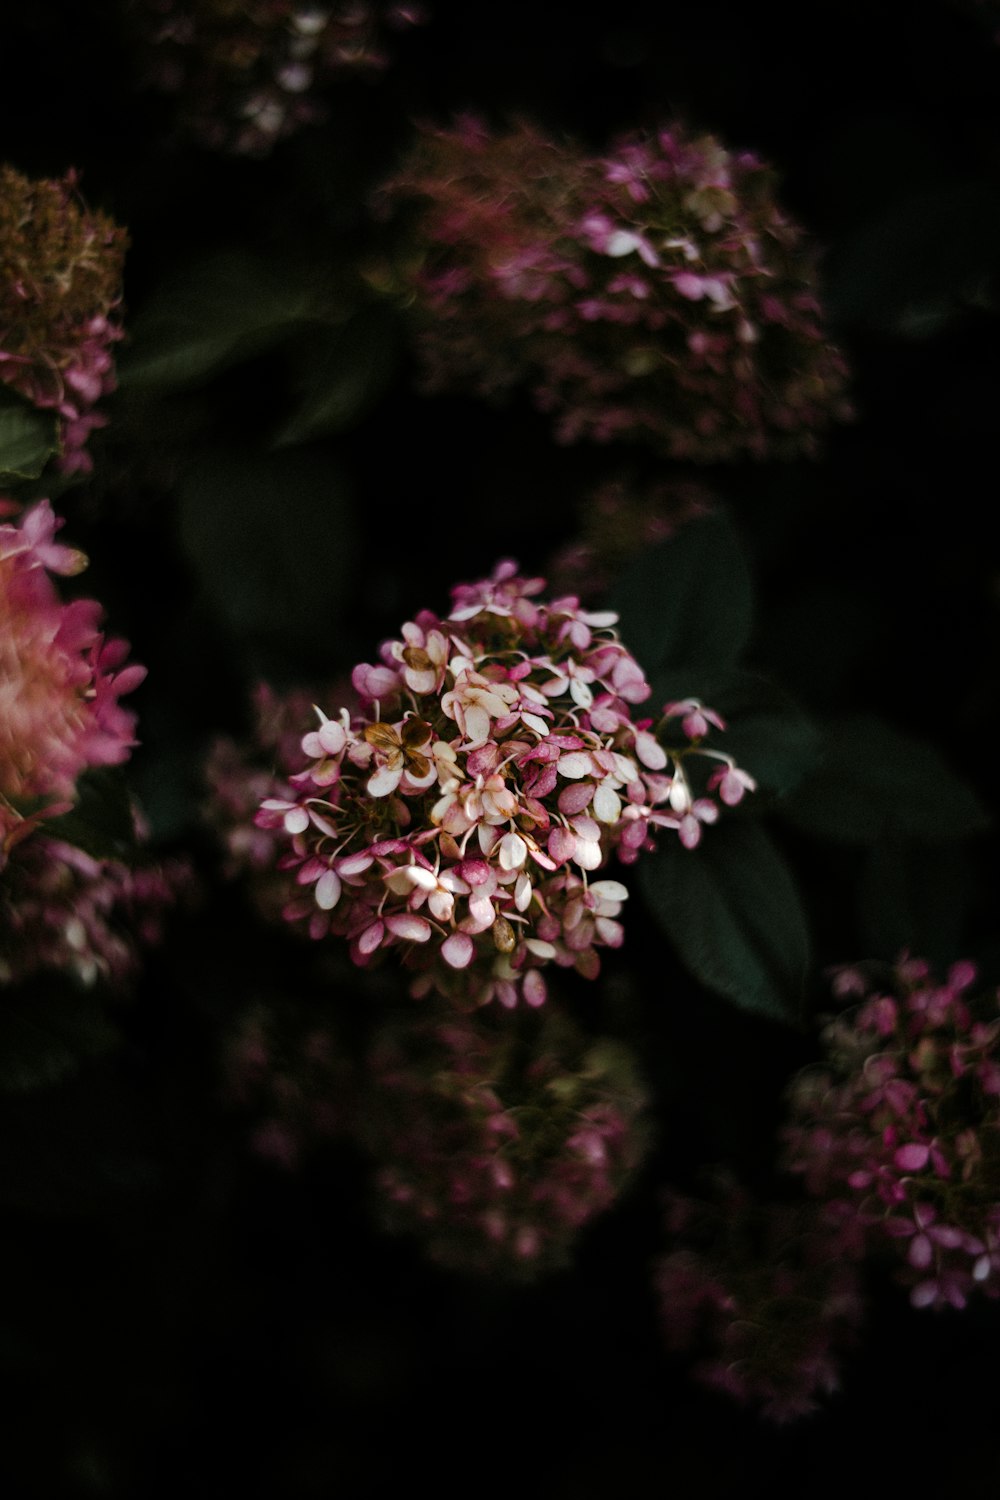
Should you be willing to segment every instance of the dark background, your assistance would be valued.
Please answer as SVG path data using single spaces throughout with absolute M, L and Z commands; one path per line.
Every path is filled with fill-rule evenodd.
M 243 895 L 219 882 L 217 853 L 199 818 L 198 762 L 212 734 L 246 727 L 245 691 L 255 675 L 336 677 L 417 609 L 511 554 L 535 572 L 574 529 L 578 496 L 615 465 L 606 450 L 557 449 L 525 400 L 498 412 L 458 398 L 418 399 L 404 346 L 376 399 L 318 453 L 340 475 L 346 557 L 328 620 L 244 640 L 224 621 L 185 553 L 173 485 L 190 454 L 246 443 L 287 396 L 288 369 L 270 354 L 228 373 L 153 432 L 141 403 L 108 403 L 112 425 L 94 441 L 95 479 L 56 503 L 92 562 L 85 581 L 151 674 L 136 700 L 143 742 L 133 770 L 163 849 L 193 851 L 206 894 L 175 922 L 130 1002 L 112 1006 L 121 1045 L 54 1084 L 4 1098 L 0 1112 L 0 1201 L 6 1296 L 0 1322 L 10 1494 L 366 1496 L 407 1489 L 577 1497 L 646 1492 L 841 1495 L 848 1484 L 909 1495 L 997 1493 L 996 1306 L 922 1315 L 876 1279 L 870 1323 L 837 1395 L 819 1415 L 779 1430 L 698 1389 L 660 1344 L 647 1268 L 661 1247 L 657 1188 L 721 1159 L 766 1184 L 782 1080 L 812 1053 L 810 1035 L 737 1014 L 693 984 L 639 909 L 609 979 L 642 1015 L 642 1062 L 657 1092 L 660 1134 L 648 1165 L 620 1208 L 583 1235 L 577 1265 L 530 1289 L 467 1281 L 426 1266 L 415 1246 L 374 1230 L 365 1161 L 347 1144 L 318 1146 L 294 1175 L 258 1160 L 248 1148 L 249 1120 L 223 1102 L 221 1045 L 252 997 L 293 995 L 308 1008 L 333 993 L 349 1046 L 373 997 L 250 920 Z M 0 19 L 1 158 L 33 176 L 80 169 L 83 194 L 130 228 L 126 327 L 170 272 L 204 249 L 248 244 L 275 259 L 360 256 L 373 242 L 366 195 L 408 140 L 412 121 L 475 107 L 497 123 L 519 112 L 599 146 L 616 132 L 679 117 L 775 164 L 784 202 L 822 247 L 825 302 L 853 370 L 857 421 L 833 434 L 822 462 L 729 466 L 698 475 L 729 500 L 757 575 L 755 658 L 812 712 L 873 710 L 935 743 L 992 808 L 998 725 L 998 561 L 994 543 L 1000 243 L 1000 55 L 986 5 L 616 5 L 590 19 L 571 4 L 430 5 L 427 25 L 396 37 L 385 74 L 331 83 L 329 116 L 258 163 L 217 157 L 171 135 L 171 103 L 137 87 L 136 60 L 117 6 L 34 2 Z M 1000 980 L 995 839 L 923 862 L 918 941 L 938 958 L 977 957 L 989 982 Z M 813 924 L 816 971 L 862 954 L 857 855 L 778 833 L 801 881 Z

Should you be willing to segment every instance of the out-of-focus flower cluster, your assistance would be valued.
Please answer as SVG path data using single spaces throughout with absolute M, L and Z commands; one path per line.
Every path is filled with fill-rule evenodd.
M 258 828 L 282 830 L 289 847 L 281 862 L 303 889 L 285 908 L 289 920 L 304 918 L 317 939 L 329 931 L 347 940 L 356 965 L 392 948 L 418 975 L 412 993 L 443 992 L 463 1008 L 545 1002 L 545 965 L 572 967 L 589 979 L 600 971 L 599 948 L 620 946 L 624 933 L 618 918 L 628 891 L 618 880 L 595 877 L 613 851 L 630 863 L 665 829 L 691 849 L 725 804 L 736 804 L 755 782 L 726 755 L 702 744 L 722 719 L 695 699 L 666 704 L 655 720 L 633 715 L 651 693 L 642 671 L 614 631 L 616 615 L 584 611 L 574 596 L 538 603 L 545 580 L 518 577 L 516 563 L 505 561 L 485 581 L 453 588 L 451 613 L 443 619 L 426 610 L 382 647 L 380 663 L 358 665 L 352 679 L 367 712 L 319 715 L 319 726 L 301 741 L 310 766 L 290 779 L 294 795 L 265 797 L 256 819 Z
M 207 147 L 250 155 L 266 155 L 276 142 L 305 124 L 324 118 L 322 90 L 332 76 L 345 70 L 376 72 L 388 64 L 384 33 L 423 21 L 422 6 L 391 0 L 257 0 L 237 5 L 230 0 L 139 0 L 132 6 L 135 30 L 141 37 L 146 74 L 154 86 L 177 98 L 179 117 L 187 131 Z
M 552 140 L 526 122 L 499 134 L 468 116 L 450 130 L 425 128 L 404 164 L 382 191 L 382 204 L 411 213 L 398 276 L 416 331 L 428 389 L 473 390 L 491 398 L 526 383 L 539 407 L 553 414 L 558 440 L 634 440 L 675 458 L 709 461 L 815 452 L 819 432 L 847 414 L 844 360 L 827 339 L 811 255 L 800 231 L 775 201 L 773 174 L 751 153 L 731 153 L 712 137 L 694 138 L 677 126 L 618 139 L 604 158 Z
M 123 665 L 129 648 L 122 639 L 107 639 L 100 629 L 101 606 L 94 600 L 60 601 L 49 573 L 76 574 L 86 564 L 83 555 L 54 541 L 59 524 L 47 500 L 36 503 L 19 521 L 0 526 L 0 870 L 14 845 L 31 832 L 41 819 L 72 806 L 77 778 L 88 768 L 122 763 L 134 744 L 134 717 L 118 701 L 145 677 L 144 667 Z
M 60 180 L 32 180 L 4 165 L 0 169 L 0 380 L 40 409 L 54 411 L 59 419 L 62 452 L 57 464 L 62 473 L 88 473 L 93 466 L 85 447 L 91 431 L 106 420 L 93 409 L 100 398 L 115 388 L 111 345 L 123 336 L 119 321 L 126 232 L 101 213 L 87 208 L 78 195 L 73 172 Z
M 142 951 L 161 942 L 168 913 L 192 886 L 192 870 L 185 859 L 170 859 L 153 864 L 137 852 L 134 864 L 117 859 L 99 859 L 65 842 L 41 832 L 21 845 L 0 878 L 0 983 L 17 983 L 43 970 L 65 973 L 87 986 L 100 983 L 121 989 L 137 977 Z
M 787 1167 L 802 1175 L 807 1191 L 825 1201 L 830 1221 L 837 1224 L 847 1254 L 892 1254 L 901 1264 L 898 1273 L 915 1307 L 963 1306 L 975 1289 L 991 1297 L 1000 1296 L 1000 1010 L 997 993 L 970 997 L 977 973 L 970 962 L 955 963 L 943 984 L 936 981 L 924 960 L 903 958 L 884 987 L 857 967 L 838 973 L 834 990 L 840 997 L 858 997 L 862 1004 L 830 1022 L 824 1032 L 825 1062 L 804 1072 L 792 1085 L 785 1149 Z
M 253 691 L 253 720 L 249 735 L 239 739 L 219 735 L 210 748 L 204 771 L 208 793 L 203 813 L 225 849 L 223 873 L 227 879 L 244 879 L 257 912 L 268 922 L 280 922 L 288 899 L 288 882 L 277 866 L 284 842 L 281 831 L 256 825 L 254 817 L 264 799 L 290 799 L 296 794 L 290 778 L 308 768 L 309 758 L 302 747 L 302 726 L 309 721 L 315 696 L 298 687 L 281 693 L 263 681 Z
M 527 1036 L 508 1026 L 489 1028 L 482 1017 L 415 1022 L 385 1030 L 375 1043 L 368 1065 L 369 1091 L 358 1116 L 361 1135 L 379 1164 L 376 1181 L 385 1221 L 394 1230 L 418 1234 L 431 1260 L 469 1272 L 527 1279 L 565 1264 L 581 1228 L 613 1204 L 642 1159 L 648 1135 L 643 1118 L 645 1097 L 628 1050 L 615 1041 L 589 1039 L 551 1008 Z
M 571 592 L 585 599 L 602 595 L 608 590 L 629 562 L 645 549 L 669 540 L 685 522 L 707 514 L 712 510 L 711 496 L 704 486 L 690 481 L 674 480 L 640 484 L 618 478 L 602 485 L 583 501 L 577 536 L 558 551 L 549 567 L 550 585 L 560 593 Z
M 331 1029 L 325 1007 L 285 1003 L 256 1003 L 227 1041 L 222 1060 L 225 1102 L 251 1118 L 250 1146 L 257 1156 L 291 1170 L 299 1165 L 304 1154 L 321 1142 L 342 1136 L 355 1112 L 356 1083 L 348 1061 Z
M 804 1415 L 816 1408 L 818 1397 L 838 1389 L 841 1351 L 852 1343 L 864 1311 L 856 1265 L 840 1255 L 840 1244 L 812 1203 L 760 1203 L 728 1177 L 722 1177 L 711 1200 L 699 1200 L 671 1192 L 666 1201 L 666 1228 L 673 1248 L 656 1263 L 655 1282 L 663 1331 L 669 1348 L 698 1357 L 693 1373 L 701 1382 L 759 1410 L 762 1416 L 781 1422 Z

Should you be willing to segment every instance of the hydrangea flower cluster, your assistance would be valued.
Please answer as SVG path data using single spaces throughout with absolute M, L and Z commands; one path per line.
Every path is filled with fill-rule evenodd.
M 33 181 L 8 166 L 0 166 L 0 380 L 26 398 L 35 408 L 56 412 L 60 422 L 61 453 L 57 466 L 63 474 L 88 473 L 93 466 L 85 447 L 92 430 L 107 420 L 93 409 L 101 397 L 116 388 L 111 347 L 122 335 L 120 324 L 121 283 L 127 236 L 110 218 L 85 206 L 77 193 L 74 173 L 62 179 Z
M 416 327 L 427 389 L 474 391 L 493 398 L 526 383 L 539 407 L 553 414 L 558 440 L 632 440 L 675 458 L 709 462 L 816 452 L 818 433 L 847 415 L 844 359 L 827 339 L 812 260 L 800 230 L 776 203 L 772 173 L 751 153 L 731 153 L 712 137 L 695 138 L 676 125 L 618 139 L 604 158 L 552 140 L 527 122 L 499 134 L 467 116 L 450 129 L 425 128 L 404 164 L 381 192 L 386 207 L 412 210 L 399 286 Z
M 151 84 L 177 98 L 182 120 L 190 133 L 208 147 L 253 156 L 266 155 L 278 140 L 325 116 L 320 91 L 331 75 L 344 71 L 377 71 L 389 62 L 382 40 L 385 29 L 400 29 L 423 20 L 420 6 L 392 0 L 263 0 L 234 6 L 230 0 L 141 0 L 140 12 L 146 31 L 142 45 Z
M 301 743 L 311 764 L 292 780 L 294 796 L 265 798 L 255 820 L 259 828 L 282 829 L 291 847 L 281 861 L 303 889 L 285 910 L 290 921 L 305 917 L 314 938 L 331 932 L 345 939 L 358 966 L 392 948 L 418 974 L 412 993 L 442 992 L 467 1009 L 488 1003 L 541 1005 L 547 996 L 543 970 L 550 962 L 596 978 L 601 947 L 620 947 L 624 932 L 618 919 L 627 891 L 619 881 L 597 876 L 613 850 L 628 864 L 665 829 L 692 849 L 723 806 L 736 804 L 755 783 L 729 756 L 702 744 L 722 719 L 695 699 L 665 705 L 656 720 L 632 716 L 651 693 L 641 669 L 614 631 L 615 614 L 584 611 L 574 596 L 539 603 L 545 580 L 519 577 L 516 562 L 504 561 L 487 580 L 452 589 L 452 611 L 443 619 L 426 610 L 382 647 L 380 663 L 358 665 L 352 679 L 366 712 L 325 715 Z
M 808 1192 L 826 1200 L 831 1221 L 837 1221 L 848 1253 L 892 1252 L 902 1263 L 897 1272 L 915 1307 L 963 1307 L 974 1290 L 994 1298 L 1000 1295 L 1000 1007 L 997 993 L 971 998 L 977 972 L 970 962 L 955 963 L 940 984 L 924 960 L 905 957 L 896 964 L 888 985 L 879 985 L 860 968 L 841 969 L 834 984 L 838 996 L 860 998 L 860 1005 L 830 1022 L 824 1031 L 825 1061 L 798 1077 L 790 1092 L 790 1122 L 784 1132 L 787 1167 L 802 1175 Z
M 853 1341 L 864 1311 L 856 1265 L 839 1254 L 839 1244 L 811 1203 L 760 1203 L 729 1178 L 721 1178 L 711 1202 L 669 1193 L 666 1203 L 666 1230 L 676 1247 L 658 1260 L 654 1279 L 665 1340 L 672 1351 L 697 1355 L 694 1377 L 779 1423 L 814 1411 L 818 1396 L 834 1392 L 840 1385 L 840 1355 Z
M 227 879 L 244 879 L 257 912 L 268 922 L 280 923 L 288 899 L 287 880 L 277 868 L 284 841 L 282 831 L 258 826 L 253 818 L 264 799 L 289 799 L 296 796 L 291 777 L 306 770 L 310 762 L 302 746 L 302 726 L 309 721 L 315 696 L 298 687 L 279 694 L 269 683 L 259 682 L 253 692 L 253 720 L 249 736 L 239 740 L 220 735 L 211 746 L 204 770 L 208 793 L 203 813 L 225 849 L 223 872 Z
M 528 1279 L 565 1264 L 581 1228 L 614 1204 L 644 1155 L 647 1135 L 643 1117 L 645 1098 L 629 1052 L 617 1042 L 589 1039 L 550 1008 L 537 1034 L 526 1038 L 507 1027 L 490 1030 L 480 1018 L 458 1017 L 446 1022 L 421 1021 L 386 1030 L 376 1041 L 369 1063 L 370 1097 L 359 1114 L 363 1137 L 379 1163 L 377 1186 L 388 1228 L 418 1234 L 431 1260 L 467 1272 Z
M 82 599 L 65 604 L 58 598 L 50 573 L 77 574 L 85 564 L 83 555 L 54 541 L 59 522 L 47 500 L 41 500 L 17 522 L 0 525 L 0 870 L 13 846 L 33 830 L 44 816 L 67 810 L 73 803 L 76 780 L 86 768 L 123 763 L 134 744 L 134 717 L 118 701 L 143 680 L 145 668 L 123 664 L 129 647 L 122 639 L 107 639 L 100 629 L 101 609 L 97 601 Z
M 102 983 L 119 989 L 129 984 L 138 974 L 142 950 L 158 945 L 163 937 L 167 915 L 194 880 L 189 864 L 183 859 L 128 864 L 116 859 L 98 859 L 65 842 L 41 832 L 21 845 L 0 879 L 0 983 L 17 983 L 41 971 L 59 971 L 87 986 Z

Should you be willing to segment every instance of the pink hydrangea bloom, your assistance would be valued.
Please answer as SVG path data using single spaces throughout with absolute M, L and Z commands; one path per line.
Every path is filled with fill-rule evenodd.
M 618 918 L 628 891 L 600 873 L 613 849 L 628 864 L 665 829 L 691 848 L 720 810 L 705 784 L 712 768 L 731 759 L 702 745 L 683 728 L 695 718 L 691 703 L 669 706 L 657 720 L 632 716 L 651 690 L 616 632 L 614 614 L 584 611 L 574 596 L 542 602 L 543 579 L 524 579 L 507 560 L 487 580 L 454 588 L 452 611 L 442 619 L 424 610 L 381 650 L 382 665 L 362 664 L 352 674 L 366 711 L 319 712 L 318 726 L 301 741 L 310 765 L 289 779 L 288 791 L 263 799 L 256 827 L 280 834 L 300 893 L 285 909 L 290 920 L 305 918 L 315 938 L 330 932 L 346 940 L 357 965 L 393 948 L 417 976 L 415 994 L 437 989 L 467 1008 L 489 1003 L 541 1005 L 547 994 L 542 969 L 553 963 L 596 977 L 600 948 L 620 946 L 624 935 Z
M 193 886 L 193 874 L 186 860 L 172 859 L 156 863 L 140 856 L 132 865 L 117 859 L 99 860 L 61 840 L 40 833 L 18 846 L 0 878 L 0 983 L 16 983 L 42 971 L 59 971 L 87 986 L 99 983 L 122 989 L 137 976 L 144 951 L 162 941 L 168 912 Z
M 915 1307 L 962 1307 L 975 1290 L 994 1298 L 1000 1295 L 1000 1008 L 997 991 L 973 997 L 976 970 L 969 962 L 955 963 L 942 983 L 934 978 L 927 962 L 903 956 L 883 985 L 859 967 L 837 973 L 835 993 L 860 998 L 862 1004 L 829 1022 L 824 1033 L 825 1061 L 797 1078 L 790 1092 L 790 1122 L 784 1131 L 786 1163 L 850 1233 L 859 1253 L 890 1255 Z
M 622 439 L 645 444 L 674 458 L 710 462 L 815 452 L 819 432 L 848 414 L 845 363 L 826 335 L 811 256 L 801 232 L 776 202 L 772 173 L 750 153 L 732 153 L 711 137 L 694 138 L 677 125 L 617 140 L 604 158 L 553 140 L 523 121 L 501 134 L 466 116 L 451 130 L 425 128 L 403 166 L 382 190 L 381 203 L 410 215 L 399 286 L 415 326 L 428 390 L 472 389 L 491 398 L 526 383 L 540 408 L 552 414 L 559 441 Z
M 55 411 L 60 423 L 61 454 L 57 466 L 65 474 L 89 472 L 93 466 L 85 447 L 91 431 L 106 421 L 94 408 L 101 397 L 116 388 L 111 347 L 122 335 L 120 324 L 121 281 L 127 234 L 103 214 L 88 209 L 78 197 L 74 173 L 61 180 L 32 181 L 8 167 L 0 167 L 0 379 L 39 409 Z
M 326 117 L 321 91 L 332 75 L 344 72 L 376 72 L 388 64 L 385 34 L 423 21 L 423 7 L 400 0 L 259 0 L 251 6 L 223 0 L 142 0 L 133 7 L 133 30 L 148 81 L 164 93 L 176 96 L 180 121 L 190 134 L 210 148 L 255 156 L 265 156 L 277 142 L 305 124 Z
M 721 1177 L 713 1197 L 702 1202 L 671 1191 L 666 1198 L 666 1226 L 671 1249 L 657 1261 L 654 1278 L 662 1328 L 668 1348 L 697 1357 L 693 1374 L 704 1384 L 754 1408 L 771 1421 L 786 1422 L 815 1410 L 819 1397 L 840 1387 L 840 1353 L 853 1343 L 864 1312 L 857 1267 L 842 1255 L 840 1242 L 811 1203 L 759 1203 L 728 1177 Z
M 483 1016 L 455 1018 L 447 1023 L 422 1021 L 384 1031 L 374 1044 L 366 1073 L 368 1088 L 358 1115 L 359 1133 L 379 1164 L 376 1181 L 384 1221 L 393 1230 L 417 1234 L 431 1260 L 468 1272 L 528 1280 L 566 1263 L 580 1230 L 615 1202 L 643 1157 L 646 1143 L 645 1096 L 628 1051 L 615 1041 L 591 1041 L 552 1010 L 527 1044 L 508 1028 L 490 1028 Z
M 118 764 L 127 759 L 134 742 L 134 717 L 118 700 L 141 682 L 146 669 L 124 663 L 128 648 L 123 640 L 105 638 L 100 629 L 101 607 L 93 600 L 60 601 L 49 572 L 77 573 L 84 564 L 82 555 L 53 541 L 59 524 L 45 499 L 27 512 L 20 522 L 0 525 L 0 868 L 6 852 L 33 827 L 45 812 L 65 811 L 73 802 L 76 779 L 86 768 Z

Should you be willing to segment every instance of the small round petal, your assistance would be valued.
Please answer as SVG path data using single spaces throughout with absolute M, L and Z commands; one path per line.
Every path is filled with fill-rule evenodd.
M 396 937 L 406 941 L 424 943 L 431 937 L 433 930 L 430 923 L 424 918 L 411 913 L 399 913 L 386 917 L 385 927 Z
M 468 966 L 474 956 L 475 948 L 472 938 L 465 933 L 460 931 L 452 933 L 448 939 L 442 944 L 441 955 L 447 964 L 456 971 Z
M 340 877 L 334 869 L 327 869 L 317 882 L 315 889 L 315 899 L 318 906 L 323 910 L 332 910 L 337 904 L 341 896 L 342 884 Z

